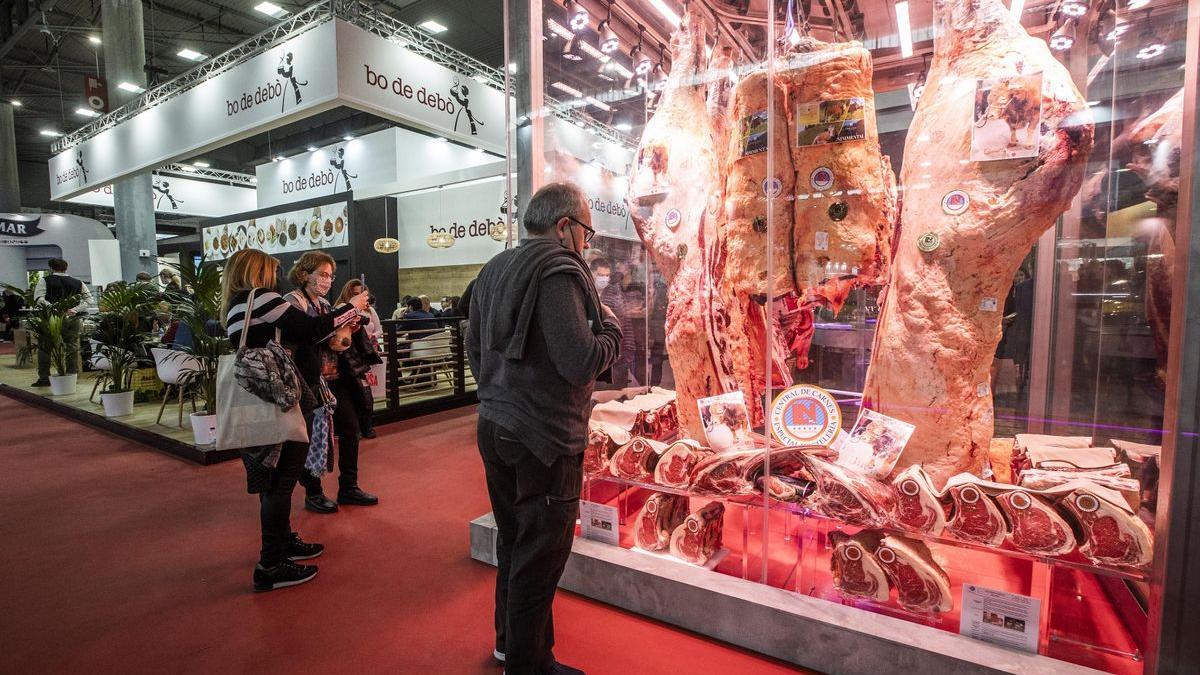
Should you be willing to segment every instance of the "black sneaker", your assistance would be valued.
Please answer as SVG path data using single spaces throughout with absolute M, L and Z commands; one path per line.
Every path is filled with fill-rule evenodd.
M 45 387 L 50 386 L 50 381 L 46 380 L 39 379 L 29 386 L 36 387 Z
M 305 509 L 316 513 L 327 514 L 338 512 L 338 505 L 323 494 L 319 494 L 307 497 L 304 505 Z
M 377 437 L 377 433 L 372 429 L 368 429 L 361 432 L 361 437 L 367 439 L 373 439 Z
M 498 649 L 494 649 L 493 654 L 494 659 L 500 664 L 504 664 L 506 661 L 506 654 Z
M 552 675 L 585 675 L 585 671 L 560 663 L 556 661 L 551 671 L 550 671 Z
M 292 533 L 291 537 L 287 544 L 286 554 L 289 560 L 293 561 L 306 560 L 312 559 L 320 556 L 323 552 L 325 548 L 324 544 L 304 542 L 297 533 Z
M 261 564 L 256 565 L 253 576 L 253 583 L 255 592 L 264 592 L 305 583 L 314 578 L 318 570 L 316 565 L 298 565 L 290 561 L 284 561 L 271 568 L 265 568 Z
M 369 506 L 378 504 L 379 500 L 377 496 L 364 492 L 361 488 L 355 487 L 347 489 L 339 490 L 337 504 L 352 505 Z

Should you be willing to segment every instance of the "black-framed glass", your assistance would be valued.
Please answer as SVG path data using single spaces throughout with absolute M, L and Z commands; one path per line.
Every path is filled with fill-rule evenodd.
M 568 215 L 569 216 L 564 216 L 569 220 L 581 226 L 585 231 L 585 235 L 584 239 L 585 243 L 590 243 L 596 232 L 593 228 Z

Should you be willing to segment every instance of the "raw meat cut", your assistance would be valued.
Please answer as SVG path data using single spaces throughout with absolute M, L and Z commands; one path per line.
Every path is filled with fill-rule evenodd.
M 1096 564 L 1135 568 L 1145 568 L 1152 560 L 1153 552 L 1152 533 L 1145 523 L 1134 514 L 1119 494 L 1098 486 L 1085 486 L 1081 485 L 1059 500 L 1057 505 L 1066 511 L 1079 526 L 1082 536 L 1080 543 L 1080 552 L 1092 562 Z
M 618 448 L 609 461 L 610 474 L 617 477 L 635 481 L 648 482 L 652 480 L 656 466 L 662 454 L 666 449 L 667 445 L 651 439 L 635 438 L 628 443 Z
M 930 479 L 919 465 L 913 465 L 899 474 L 894 480 L 892 484 L 895 489 L 895 504 L 892 511 L 893 524 L 898 528 L 941 536 L 946 526 L 945 508 Z
M 725 167 L 727 160 L 727 145 L 719 141 L 729 134 L 729 108 L 735 83 L 735 65 L 732 53 L 732 47 L 720 43 L 713 51 L 705 75 L 708 80 L 706 98 L 706 107 L 714 129 L 714 137 L 719 140 L 716 145 L 719 166 Z
M 974 476 L 967 474 L 962 474 L 953 478 L 948 484 L 948 493 L 953 502 L 952 516 L 947 523 L 947 529 L 953 536 L 968 541 L 994 546 L 998 546 L 1005 540 L 1007 533 L 1007 524 L 998 507 Z
M 655 551 L 666 549 L 670 544 L 671 537 L 676 528 L 684 522 L 689 514 L 687 497 L 662 493 L 654 493 L 647 500 L 638 514 L 634 530 L 636 546 L 646 551 Z
M 794 203 L 793 260 L 796 287 L 803 298 L 829 307 L 836 315 L 855 286 L 882 285 L 888 278 L 893 232 L 898 218 L 896 180 L 888 159 L 880 150 L 876 121 L 871 53 L 858 42 L 828 44 L 806 36 L 795 44 L 786 64 L 781 67 L 780 77 L 786 84 L 792 126 L 788 140 L 794 170 L 797 197 Z M 799 146 L 796 114 L 798 107 L 823 101 L 836 105 L 851 99 L 862 99 L 864 139 Z
M 953 606 L 949 576 L 934 559 L 931 552 L 924 543 L 899 536 L 893 535 L 883 538 L 873 556 L 884 570 L 891 584 L 897 591 L 899 604 L 906 609 L 917 612 L 948 612 Z
M 679 488 L 687 488 L 691 485 L 693 473 L 696 466 L 701 460 L 713 454 L 711 450 L 690 439 L 683 439 L 670 445 L 659 459 L 654 472 L 654 482 L 663 486 Z
M 1069 524 L 1060 516 L 1051 503 L 1042 497 L 1024 490 L 1012 490 L 997 494 L 996 499 L 1010 523 L 1010 529 L 1007 539 L 1016 549 L 1031 553 L 1056 556 L 1068 553 L 1074 549 L 1076 544 L 1074 534 Z
M 638 436 L 660 440 L 667 440 L 676 434 L 678 427 L 678 419 L 674 392 L 655 388 L 649 392 L 640 394 L 621 400 L 605 401 L 594 406 L 590 416 L 590 423 L 608 430 L 614 428 L 622 430 L 623 434 L 609 433 L 619 444 L 627 441 L 629 437 Z M 624 440 L 618 437 L 624 435 Z
M 688 516 L 672 533 L 670 541 L 670 551 L 674 556 L 696 565 L 704 565 L 720 550 L 722 541 L 724 508 L 722 503 L 714 501 Z
M 889 598 L 889 587 L 886 573 L 873 556 L 879 545 L 882 535 L 879 531 L 864 530 L 855 535 L 851 536 L 839 531 L 832 531 L 829 536 L 833 547 L 830 561 L 831 571 L 835 588 L 843 595 L 866 598 L 885 603 Z
M 589 441 L 584 453 L 583 468 L 585 475 L 591 475 L 608 471 L 608 462 L 618 447 L 616 442 L 603 430 L 594 426 L 589 426 Z
M 681 423 L 692 438 L 704 438 L 696 399 L 733 391 L 750 382 L 748 341 L 740 305 L 721 281 L 730 260 L 718 233 L 725 184 L 721 176 L 712 121 L 707 112 L 703 82 L 698 76 L 704 60 L 703 22 L 695 6 L 690 7 L 671 39 L 672 69 L 656 111 L 646 125 L 631 170 L 628 198 L 631 217 L 652 261 L 668 281 L 668 307 L 665 327 L 667 351 L 675 378 Z M 762 419 L 761 404 L 749 388 L 743 389 L 754 424 Z
M 1017 434 L 1014 442 L 1011 464 L 1013 482 L 1017 482 L 1022 471 L 1031 468 L 1037 468 L 1034 461 L 1042 461 L 1055 458 L 1060 451 L 1069 453 L 1090 448 L 1093 440 L 1089 437 L 1071 437 L 1034 434 Z
M 860 473 L 851 471 L 811 455 L 805 455 L 804 460 L 817 487 L 809 502 L 816 511 L 849 524 L 865 527 L 880 527 L 889 523 L 889 515 L 893 507 L 894 495 L 891 487 Z
M 711 455 L 699 461 L 693 471 L 691 489 L 694 494 L 721 496 L 735 496 L 751 494 L 754 490 L 754 485 L 746 479 L 744 468 L 747 462 L 765 451 L 759 450 L 751 450 Z
M 1068 71 L 1052 56 L 1045 41 L 1028 35 L 1000 0 L 934 0 L 937 41 L 926 86 L 907 136 L 902 177 L 905 193 L 889 285 L 885 291 L 864 392 L 864 407 L 917 425 L 895 470 L 920 463 L 938 488 L 959 472 L 981 473 L 995 424 L 989 374 L 1001 333 L 1001 308 L 1017 268 L 1037 239 L 1068 206 L 1080 187 L 1094 132 L 1090 114 Z M 994 80 L 1042 73 L 1041 127 L 1037 157 L 977 162 L 970 160 L 977 80 Z
M 742 466 L 743 477 L 761 493 L 765 492 L 773 499 L 786 502 L 802 502 L 810 496 L 816 487 L 806 459 L 807 455 L 828 455 L 829 449 L 822 446 L 803 446 L 797 447 L 773 449 L 768 452 L 760 452 L 746 461 Z
M 1116 467 L 1098 471 L 1053 471 L 1037 469 L 1028 469 L 1022 472 L 1019 485 L 1024 488 L 1043 490 L 1067 484 L 1079 480 L 1084 480 L 1119 491 L 1138 492 L 1140 488 L 1138 481 L 1133 479 L 1128 465 L 1121 464 Z

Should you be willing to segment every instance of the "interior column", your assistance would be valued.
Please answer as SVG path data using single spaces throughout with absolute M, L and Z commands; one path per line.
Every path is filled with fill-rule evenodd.
M 124 81 L 145 89 L 146 85 L 142 0 L 102 0 L 103 46 L 110 110 L 115 110 L 138 95 L 121 89 L 117 86 Z M 121 242 L 121 269 L 123 278 L 130 282 L 139 271 L 157 274 L 157 257 L 156 229 L 151 175 L 148 171 L 113 183 L 113 190 L 116 225 L 116 236 Z M 147 250 L 150 254 L 144 258 L 139 254 Z
M 21 205 L 16 150 L 15 133 L 12 104 L 0 102 L 0 213 L 20 213 Z M 26 284 L 24 248 L 19 246 L 0 246 L 0 283 L 6 283 L 24 288 Z

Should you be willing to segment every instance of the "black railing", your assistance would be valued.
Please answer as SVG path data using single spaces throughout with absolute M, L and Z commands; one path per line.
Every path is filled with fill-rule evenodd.
M 403 319 L 382 321 L 383 333 L 382 351 L 386 368 L 386 405 L 381 409 L 377 407 L 375 415 L 378 421 L 392 421 L 475 403 L 475 383 L 467 363 L 465 347 L 465 321 L 460 318 L 438 318 L 434 319 Z

